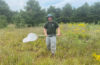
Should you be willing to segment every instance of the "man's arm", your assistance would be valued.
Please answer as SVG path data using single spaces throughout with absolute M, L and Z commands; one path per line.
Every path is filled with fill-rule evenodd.
M 47 31 L 44 27 L 44 35 L 47 36 Z
M 60 36 L 61 35 L 60 28 L 59 26 L 57 29 L 57 36 Z

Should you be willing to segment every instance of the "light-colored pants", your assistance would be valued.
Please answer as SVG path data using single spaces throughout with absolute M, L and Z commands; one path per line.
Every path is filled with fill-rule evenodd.
M 56 36 L 52 36 L 52 37 L 47 36 L 46 39 L 46 44 L 49 51 L 50 49 L 52 53 L 55 53 L 56 49 Z

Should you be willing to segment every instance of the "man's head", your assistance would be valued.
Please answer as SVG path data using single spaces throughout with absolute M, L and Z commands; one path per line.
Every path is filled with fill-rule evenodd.
M 48 17 L 48 21 L 52 21 L 53 17 L 53 15 L 52 14 L 48 14 L 47 19 Z

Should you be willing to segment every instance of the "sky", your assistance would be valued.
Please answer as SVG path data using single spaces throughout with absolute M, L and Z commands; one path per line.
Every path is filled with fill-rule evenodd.
M 39 3 L 41 7 L 47 9 L 50 5 L 51 7 L 51 5 L 56 7 L 57 8 L 61 8 L 67 3 L 71 3 L 69 4 L 73 5 L 71 6 L 76 8 L 81 6 L 86 2 L 90 5 L 92 5 L 96 2 L 100 2 L 100 0 L 37 0 Z M 26 7 L 26 2 L 29 0 L 5 0 L 5 2 L 9 5 L 11 10 L 18 11 L 21 9 L 24 9 L 25 5 Z

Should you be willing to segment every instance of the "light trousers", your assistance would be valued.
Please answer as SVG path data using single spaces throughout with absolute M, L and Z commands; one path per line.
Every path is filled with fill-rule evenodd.
M 50 36 L 52 37 L 48 36 L 46 38 L 46 44 L 49 51 L 50 49 L 52 53 L 55 53 L 56 51 L 56 36 Z

